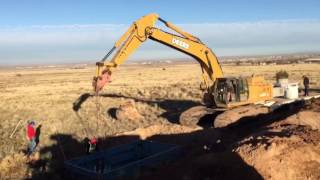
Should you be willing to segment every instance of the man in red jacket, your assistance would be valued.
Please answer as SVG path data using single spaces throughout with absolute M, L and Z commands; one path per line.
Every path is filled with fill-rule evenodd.
M 35 123 L 32 119 L 31 121 L 28 121 L 27 130 L 26 128 L 27 134 L 27 138 L 29 142 L 28 143 L 27 155 L 30 156 L 34 151 L 36 147 L 36 138 Z

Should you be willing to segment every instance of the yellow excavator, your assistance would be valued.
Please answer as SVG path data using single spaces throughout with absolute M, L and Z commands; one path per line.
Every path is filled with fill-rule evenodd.
M 205 91 L 203 99 L 204 105 L 192 108 L 181 114 L 180 119 L 180 123 L 188 126 L 197 124 L 200 118 L 206 114 L 218 112 L 221 113 L 214 119 L 214 127 L 224 127 L 241 118 L 237 116 L 246 116 L 250 114 L 248 108 L 252 108 L 252 104 L 272 99 L 272 85 L 266 82 L 263 77 L 254 76 L 248 77 L 224 77 L 221 67 L 217 58 L 210 48 L 205 45 L 200 39 L 182 30 L 171 23 L 164 20 L 157 14 L 152 13 L 145 16 L 134 22 L 130 27 L 120 38 L 102 60 L 96 63 L 96 74 L 93 80 L 93 86 L 96 92 L 101 91 L 104 86 L 109 80 L 112 71 L 127 60 L 130 55 L 143 43 L 150 39 L 172 48 L 188 55 L 195 59 L 200 65 L 202 72 L 203 82 L 201 82 L 201 89 Z M 157 21 L 164 23 L 164 25 L 173 31 L 174 33 L 167 32 L 155 26 Z M 114 54 L 110 60 L 106 61 L 111 54 Z M 237 114 L 235 117 L 235 111 Z

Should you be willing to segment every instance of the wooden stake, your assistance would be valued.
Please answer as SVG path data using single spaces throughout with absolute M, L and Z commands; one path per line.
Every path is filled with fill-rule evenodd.
M 20 119 L 12 133 L 11 132 L 10 138 L 12 138 L 16 131 L 22 121 L 22 119 Z

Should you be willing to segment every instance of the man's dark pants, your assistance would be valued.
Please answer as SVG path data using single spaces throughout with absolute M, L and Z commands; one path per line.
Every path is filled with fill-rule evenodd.
M 309 96 L 309 86 L 305 86 L 304 93 L 305 91 L 304 96 Z

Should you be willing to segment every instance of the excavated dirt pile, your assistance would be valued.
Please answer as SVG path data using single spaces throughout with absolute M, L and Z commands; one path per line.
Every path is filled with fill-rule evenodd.
M 194 128 L 178 125 L 153 125 L 146 128 L 139 128 L 133 131 L 122 133 L 117 135 L 134 135 L 139 136 L 139 138 L 144 140 L 156 135 L 172 135 L 177 134 L 190 133 L 194 131 L 200 130 L 202 128 Z
M 132 100 L 130 100 L 125 103 L 120 105 L 120 106 L 116 111 L 116 118 L 121 121 L 125 121 L 129 120 L 130 121 L 134 121 L 138 122 L 144 118 L 137 110 L 135 104 L 136 103 Z
M 298 113 L 290 116 L 283 120 L 272 124 L 266 128 L 251 135 L 238 143 L 237 147 L 235 150 L 245 162 L 254 167 L 264 178 L 271 179 L 320 179 L 320 100 L 318 99 L 309 104 L 305 105 Z
M 189 154 L 188 153 L 179 161 L 169 166 L 163 167 L 154 173 L 142 175 L 142 179 L 154 178 L 157 179 L 169 178 L 200 179 L 301 179 L 320 179 L 320 99 L 294 110 L 289 108 L 278 111 L 274 114 L 253 118 L 250 122 L 230 128 L 224 129 L 207 129 L 191 132 L 191 136 L 186 137 L 190 140 L 188 148 Z M 195 142 L 194 135 L 202 134 L 206 131 L 215 132 L 215 136 L 211 136 L 211 140 L 207 138 L 196 138 L 196 141 L 202 141 L 201 143 Z M 199 144 L 204 144 L 207 146 L 199 146 Z
M 240 142 L 240 146 L 235 150 L 246 163 L 256 169 L 258 173 L 267 179 L 320 179 L 320 132 L 303 126 L 288 125 L 285 127 L 272 128 L 267 131 L 260 132 L 249 137 Z
M 298 113 L 291 116 L 286 119 L 283 123 L 293 124 L 307 126 L 315 130 L 320 130 L 320 116 L 319 118 L 320 112 L 320 101 L 318 98 L 317 100 L 313 100 L 312 102 L 307 104 L 304 108 L 303 111 L 298 112 Z

